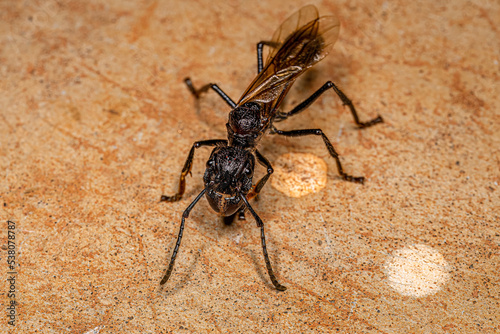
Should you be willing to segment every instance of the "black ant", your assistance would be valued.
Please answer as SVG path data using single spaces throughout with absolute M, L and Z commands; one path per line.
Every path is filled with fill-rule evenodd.
M 338 37 L 340 24 L 337 18 L 333 16 L 319 17 L 316 7 L 310 5 L 302 8 L 286 20 L 275 32 L 271 41 L 262 41 L 257 44 L 257 56 L 258 74 L 246 90 L 237 104 L 215 84 L 208 84 L 196 90 L 189 78 L 184 80 L 193 95 L 198 99 L 202 93 L 212 89 L 232 108 L 227 125 L 228 139 L 221 139 L 198 141 L 193 144 L 181 173 L 178 192 L 172 196 L 162 196 L 161 201 L 174 202 L 181 199 L 185 190 L 185 177 L 191 170 L 195 149 L 204 146 L 215 146 L 206 165 L 206 170 L 203 178 L 205 187 L 184 211 L 176 244 L 166 273 L 159 284 L 164 285 L 171 275 L 184 230 L 185 220 L 198 201 L 205 195 L 210 205 L 220 216 L 231 217 L 239 212 L 241 219 L 245 210 L 250 211 L 261 231 L 261 239 L 264 257 L 269 276 L 276 289 L 283 291 L 287 288 L 280 284 L 273 273 L 266 246 L 263 222 L 248 202 L 259 193 L 273 172 L 272 164 L 255 148 L 265 133 L 294 137 L 313 135 L 320 136 L 329 152 L 335 160 L 340 176 L 346 181 L 364 183 L 364 177 L 354 177 L 344 172 L 338 155 L 330 141 L 320 129 L 309 129 L 286 131 L 276 129 L 273 123 L 282 121 L 303 111 L 327 90 L 332 89 L 349 108 L 358 127 L 365 128 L 384 121 L 380 116 L 366 122 L 361 122 L 352 103 L 334 83 L 329 81 L 308 98 L 290 111 L 285 113 L 279 110 L 280 105 L 296 79 L 309 68 L 324 58 Z M 256 160 L 267 169 L 267 173 L 253 186 L 252 181 Z M 262 52 L 264 46 L 269 46 L 270 52 L 264 64 Z

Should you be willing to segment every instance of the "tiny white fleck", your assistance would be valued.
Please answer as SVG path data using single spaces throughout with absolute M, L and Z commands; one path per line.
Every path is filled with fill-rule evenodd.
M 102 330 L 102 326 L 98 326 L 84 333 L 85 334 L 99 334 L 100 330 L 101 328 Z
M 240 240 L 243 235 L 242 233 L 239 233 L 234 239 L 237 245 L 238 243 L 239 245 Z

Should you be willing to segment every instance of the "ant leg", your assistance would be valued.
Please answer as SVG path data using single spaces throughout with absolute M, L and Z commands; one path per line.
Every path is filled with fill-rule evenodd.
M 205 85 L 198 89 L 195 89 L 195 88 L 190 78 L 187 78 L 184 80 L 188 88 L 195 97 L 197 99 L 199 99 L 201 93 L 207 92 L 206 91 L 211 88 L 230 106 L 230 107 L 234 109 L 236 107 L 236 103 L 223 91 L 216 84 L 210 83 Z
M 267 174 L 261 178 L 258 182 L 251 190 L 248 194 L 247 197 L 249 200 L 253 198 L 258 195 L 265 184 L 271 175 L 274 171 L 271 165 L 267 159 L 257 150 L 255 152 L 258 160 L 260 164 L 267 168 Z
M 258 160 L 260 164 L 267 168 L 267 174 L 258 181 L 256 185 L 254 185 L 250 191 L 246 196 L 248 201 L 255 198 L 260 192 L 263 187 L 271 175 L 274 171 L 269 161 L 257 150 L 255 152 Z M 245 220 L 245 205 L 237 212 L 239 220 Z M 233 220 L 233 215 L 229 223 L 226 223 L 226 218 L 224 221 L 228 226 Z
M 257 222 L 257 226 L 261 228 L 261 237 L 263 252 L 267 270 L 271 280 L 276 289 L 280 291 L 285 291 L 286 287 L 280 284 L 276 278 L 272 269 L 268 254 L 265 240 L 264 225 L 261 219 L 253 209 L 244 195 L 240 193 L 240 197 Z
M 355 108 L 351 100 L 332 82 L 328 81 L 319 89 L 308 98 L 293 109 L 289 112 L 285 113 L 279 113 L 275 120 L 279 122 L 289 117 L 299 113 L 304 110 L 308 107 L 321 95 L 327 90 L 331 88 L 333 89 L 342 101 L 344 105 L 348 106 L 353 116 L 355 122 L 359 128 L 364 128 L 369 127 L 375 124 L 383 122 L 382 116 L 377 116 L 377 117 L 367 122 L 362 122 L 360 121 Z
M 260 73 L 263 69 L 264 65 L 263 60 L 263 46 L 266 45 L 273 48 L 277 48 L 280 44 L 276 42 L 270 41 L 262 41 L 257 44 L 257 59 L 258 73 Z
M 179 190 L 175 195 L 171 196 L 162 195 L 160 201 L 174 202 L 179 201 L 182 197 L 185 191 L 185 178 L 187 174 L 192 172 L 191 171 L 194 154 L 195 149 L 202 146 L 214 146 L 218 144 L 222 144 L 223 143 L 227 145 L 227 140 L 217 139 L 215 140 L 208 140 L 195 142 L 192 147 L 190 151 L 181 173 L 179 183 Z
M 178 250 L 180 246 L 184 228 L 185 223 L 185 219 L 188 218 L 189 214 L 192 209 L 200 199 L 205 193 L 206 189 L 203 189 L 200 193 L 195 199 L 186 209 L 183 213 L 179 232 L 176 244 L 170 261 L 169 266 L 166 273 L 162 279 L 160 283 L 160 285 L 161 285 L 165 284 L 168 280 L 172 272 L 176 257 Z
M 259 199 L 255 196 L 258 196 L 261 190 L 271 175 L 274 171 L 271 165 L 267 159 L 256 149 L 256 155 L 258 160 L 260 164 L 267 168 L 267 174 L 260 179 L 257 184 L 253 186 L 249 193 L 247 195 L 247 200 L 255 199 Z M 245 207 L 242 207 L 239 212 L 239 220 L 245 220 Z
M 364 184 L 364 177 L 354 177 L 344 172 L 338 154 L 329 140 L 326 136 L 321 129 L 311 129 L 299 130 L 285 131 L 279 130 L 273 127 L 271 134 L 277 134 L 292 137 L 296 137 L 310 135 L 318 135 L 322 136 L 322 138 L 331 156 L 335 159 L 339 173 L 342 178 L 347 181 Z

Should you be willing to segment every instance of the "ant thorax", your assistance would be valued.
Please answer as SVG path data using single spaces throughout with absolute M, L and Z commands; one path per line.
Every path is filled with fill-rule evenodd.
M 229 146 L 254 147 L 265 132 L 261 123 L 262 121 L 261 113 L 262 107 L 259 103 L 253 102 L 249 102 L 237 107 L 230 112 L 228 122 L 226 125 L 228 133 Z

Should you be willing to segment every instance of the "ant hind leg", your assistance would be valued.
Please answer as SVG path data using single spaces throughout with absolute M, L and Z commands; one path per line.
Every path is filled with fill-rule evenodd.
M 189 77 L 184 80 L 190 91 L 195 97 L 197 99 L 199 99 L 201 94 L 209 90 L 209 89 L 213 89 L 230 107 L 234 109 L 236 107 L 236 103 L 220 88 L 216 84 L 210 83 L 205 85 L 198 89 L 195 88 L 190 78 Z
M 360 121 L 356 110 L 351 100 L 332 82 L 328 81 L 320 88 L 308 98 L 294 108 L 290 111 L 286 113 L 279 113 L 274 121 L 278 122 L 283 121 L 289 117 L 297 114 L 308 108 L 314 101 L 326 91 L 331 88 L 332 88 L 342 101 L 344 105 L 348 106 L 350 110 L 356 124 L 360 128 L 365 128 L 383 122 L 383 118 L 380 116 L 366 122 L 362 122 Z
M 264 65 L 263 58 L 263 47 L 264 45 L 268 46 L 272 48 L 276 48 L 280 46 L 280 44 L 276 42 L 270 41 L 260 41 L 257 45 L 257 59 L 258 73 L 260 73 L 263 69 Z

